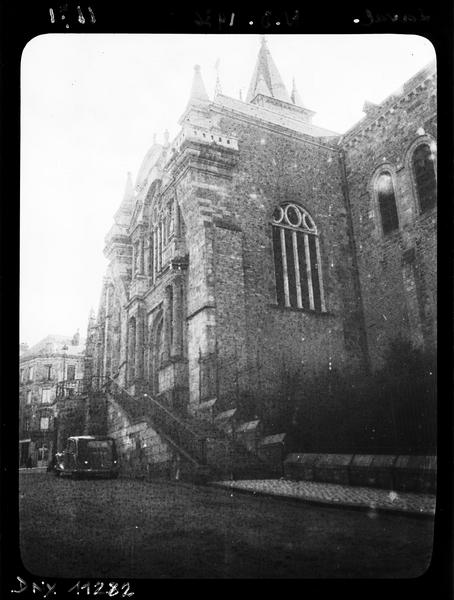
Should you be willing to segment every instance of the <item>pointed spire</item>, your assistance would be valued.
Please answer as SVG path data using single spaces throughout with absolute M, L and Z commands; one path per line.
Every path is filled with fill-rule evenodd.
M 88 326 L 89 328 L 95 325 L 96 318 L 94 310 L 92 306 L 90 309 L 88 321 Z
M 123 202 L 130 200 L 133 195 L 133 188 L 132 175 L 130 171 L 128 171 L 127 174 L 127 179 L 124 192 L 123 198 Z
M 90 357 L 92 353 L 92 344 L 94 340 L 94 336 L 96 327 L 96 314 L 92 306 L 90 309 L 87 326 L 87 331 L 85 340 L 86 354 L 86 358 Z
M 220 81 L 219 72 L 220 59 L 218 58 L 216 62 L 214 67 L 216 71 L 216 80 L 214 93 L 214 97 L 215 97 L 220 94 L 222 94 L 222 89 Z
M 257 83 L 255 89 L 255 95 L 261 94 L 267 96 L 272 96 L 271 92 L 268 87 L 262 74 L 260 74 L 258 78 Z
M 80 342 L 80 338 L 79 327 L 76 332 L 73 336 L 71 341 L 71 345 L 76 346 L 78 346 Z
M 220 94 L 222 94 L 222 88 L 220 83 L 219 74 L 217 74 L 215 86 L 214 95 L 215 97 Z
M 260 84 L 262 90 L 266 89 L 260 81 L 263 80 L 268 91 L 265 95 L 290 103 L 290 98 L 283 82 L 269 51 L 265 37 L 263 35 L 257 61 L 247 95 L 246 101 L 251 102 L 259 92 L 264 94 L 264 91 L 256 91 Z
M 304 107 L 300 96 L 295 83 L 295 78 L 293 77 L 292 85 L 291 100 L 295 105 L 302 107 Z
M 129 217 L 132 212 L 134 204 L 134 189 L 133 185 L 131 172 L 128 171 L 127 175 L 127 179 L 124 192 L 122 201 L 119 207 L 114 216 L 114 220 L 116 224 L 124 225 L 129 223 Z
M 194 101 L 209 102 L 209 100 L 200 71 L 200 65 L 194 65 L 194 73 L 191 91 L 190 96 L 190 101 Z

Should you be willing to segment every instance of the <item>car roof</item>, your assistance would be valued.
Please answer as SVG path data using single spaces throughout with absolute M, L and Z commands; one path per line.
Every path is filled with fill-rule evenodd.
M 79 436 L 70 436 L 66 439 L 71 440 L 111 440 L 114 439 L 108 436 L 101 436 L 81 435 Z

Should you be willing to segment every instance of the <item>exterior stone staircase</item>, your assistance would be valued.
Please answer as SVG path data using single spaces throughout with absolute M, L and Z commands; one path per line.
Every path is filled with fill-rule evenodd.
M 238 439 L 234 438 L 234 426 L 230 432 L 218 427 L 214 418 L 211 422 L 189 413 L 184 416 L 185 422 L 205 440 L 205 455 L 206 463 L 209 467 L 212 475 L 218 477 L 227 477 L 232 480 L 243 477 L 258 478 L 267 477 L 271 475 L 270 465 L 253 451 L 249 449 Z
M 201 414 L 182 413 L 168 407 L 162 402 L 148 394 L 131 395 L 112 380 L 108 380 L 105 387 L 105 392 L 128 416 L 133 423 L 145 422 L 163 438 L 178 454 L 185 465 L 185 470 L 192 478 L 211 479 L 263 478 L 273 476 L 272 466 L 235 436 L 235 426 L 225 427 L 225 420 L 207 419 Z M 229 411 L 233 416 L 234 411 Z

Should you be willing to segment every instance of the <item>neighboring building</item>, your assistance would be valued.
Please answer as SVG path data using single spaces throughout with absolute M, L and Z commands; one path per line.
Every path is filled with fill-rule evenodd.
M 431 64 L 405 83 L 402 88 L 379 105 L 365 104 L 366 117 L 343 136 L 339 143 L 344 160 L 347 188 L 362 298 L 362 308 L 371 364 L 377 366 L 390 341 L 398 335 L 410 340 L 417 346 L 434 352 L 436 347 L 436 303 L 437 281 L 436 240 L 437 221 L 436 186 L 437 170 L 437 96 L 435 64 Z
M 436 94 L 435 65 L 430 65 L 377 107 L 366 102 L 364 119 L 342 136 L 312 124 L 314 112 L 304 107 L 295 88 L 288 94 L 264 40 L 245 102 L 217 93 L 210 101 L 197 66 L 189 101 L 180 121 L 181 131 L 172 142 L 154 143 L 144 158 L 134 186 L 129 174 L 124 197 L 106 239 L 105 253 L 109 262 L 91 345 L 93 375 L 110 377 L 134 397 L 147 393 L 181 415 L 187 407 L 192 414 L 215 398 L 217 412 L 271 401 L 281 393 L 284 380 L 303 367 L 306 377 L 336 369 L 347 374 L 378 368 L 391 341 L 399 335 L 426 349 L 435 350 L 436 238 Z M 120 438 L 131 424 L 127 414 L 112 406 L 110 433 Z M 169 448 L 161 439 L 158 461 L 170 460 Z
M 19 460 L 20 466 L 45 466 L 55 450 L 56 432 L 56 398 L 57 382 L 65 380 L 71 383 L 83 378 L 84 374 L 84 363 L 85 347 L 78 332 L 73 337 L 49 335 L 37 344 L 21 352 L 19 360 L 20 369 L 19 376 L 20 381 L 19 386 Z

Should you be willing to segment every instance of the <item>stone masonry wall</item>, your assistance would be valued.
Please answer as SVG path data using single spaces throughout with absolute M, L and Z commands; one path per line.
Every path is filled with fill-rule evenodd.
M 237 361 L 220 361 L 221 379 L 233 382 L 240 372 L 240 392 L 257 388 L 257 378 L 270 395 L 278 387 L 283 364 L 290 370 L 320 371 L 332 367 L 361 368 L 364 354 L 361 311 L 354 282 L 355 274 L 345 201 L 342 191 L 342 174 L 337 150 L 320 142 L 290 134 L 278 128 L 269 128 L 252 121 L 245 122 L 224 114 L 217 117 L 217 126 L 227 135 L 235 136 L 239 141 L 239 154 L 236 166 L 232 167 L 230 180 L 217 178 L 218 190 L 214 189 L 215 175 L 198 172 L 193 176 L 197 181 L 197 189 L 193 191 L 193 198 L 200 194 L 202 182 L 212 187 L 203 194 L 206 205 L 203 217 L 205 223 L 228 222 L 231 231 L 241 230 L 241 244 L 238 234 L 231 235 L 228 244 L 226 234 L 219 235 L 220 228 L 215 227 L 214 248 L 223 235 L 225 249 L 230 246 L 230 254 L 225 250 L 215 259 L 216 281 L 216 330 L 218 341 L 231 339 L 234 321 L 239 340 L 246 339 Z M 270 219 L 275 206 L 284 201 L 298 202 L 311 213 L 319 229 L 327 312 L 321 315 L 311 311 L 279 308 L 276 303 Z M 190 263 L 193 257 L 190 233 L 188 234 Z M 244 330 L 240 305 L 244 302 L 245 309 Z M 244 301 L 241 297 L 237 282 L 244 286 Z M 247 357 L 249 364 L 243 369 L 242 356 Z
M 422 81 L 412 94 L 400 96 L 386 106 L 384 116 L 375 120 L 371 117 L 366 124 L 360 124 L 341 141 L 344 148 L 346 171 L 356 244 L 368 343 L 373 366 L 377 367 L 391 340 L 399 335 L 429 349 L 435 348 L 436 307 L 436 208 L 420 214 L 411 169 L 411 152 L 420 140 L 432 144 L 436 139 L 436 82 L 433 77 Z M 382 232 L 378 206 L 372 183 L 374 175 L 381 168 L 387 168 L 394 178 L 396 202 L 400 228 L 385 237 Z
M 145 422 L 133 423 L 114 400 L 110 397 L 108 407 L 108 435 L 115 440 L 119 456 L 120 467 L 122 474 L 129 476 L 170 476 L 172 465 L 175 459 L 174 453 L 165 440 Z
M 220 379 L 216 382 L 218 389 L 219 407 L 231 405 L 235 405 L 236 394 L 247 365 L 245 289 L 243 255 L 243 232 L 239 229 L 232 229 L 229 225 L 218 222 L 214 229 L 214 250 L 216 269 L 215 287 L 216 299 L 217 371 L 216 376 Z
M 175 186 L 186 233 L 186 241 L 189 254 L 189 267 L 187 273 L 187 304 L 186 308 L 188 369 L 189 375 L 189 402 L 193 405 L 216 394 L 216 386 L 214 360 L 216 349 L 216 334 L 218 330 L 216 322 L 216 274 L 220 266 L 219 262 L 215 257 L 215 241 L 216 233 L 213 225 L 214 219 L 223 216 L 232 217 L 226 212 L 222 212 L 228 201 L 231 177 L 228 172 L 235 160 L 235 153 L 229 149 L 212 149 L 201 144 L 194 144 L 185 148 L 173 172 L 183 169 L 184 173 Z

